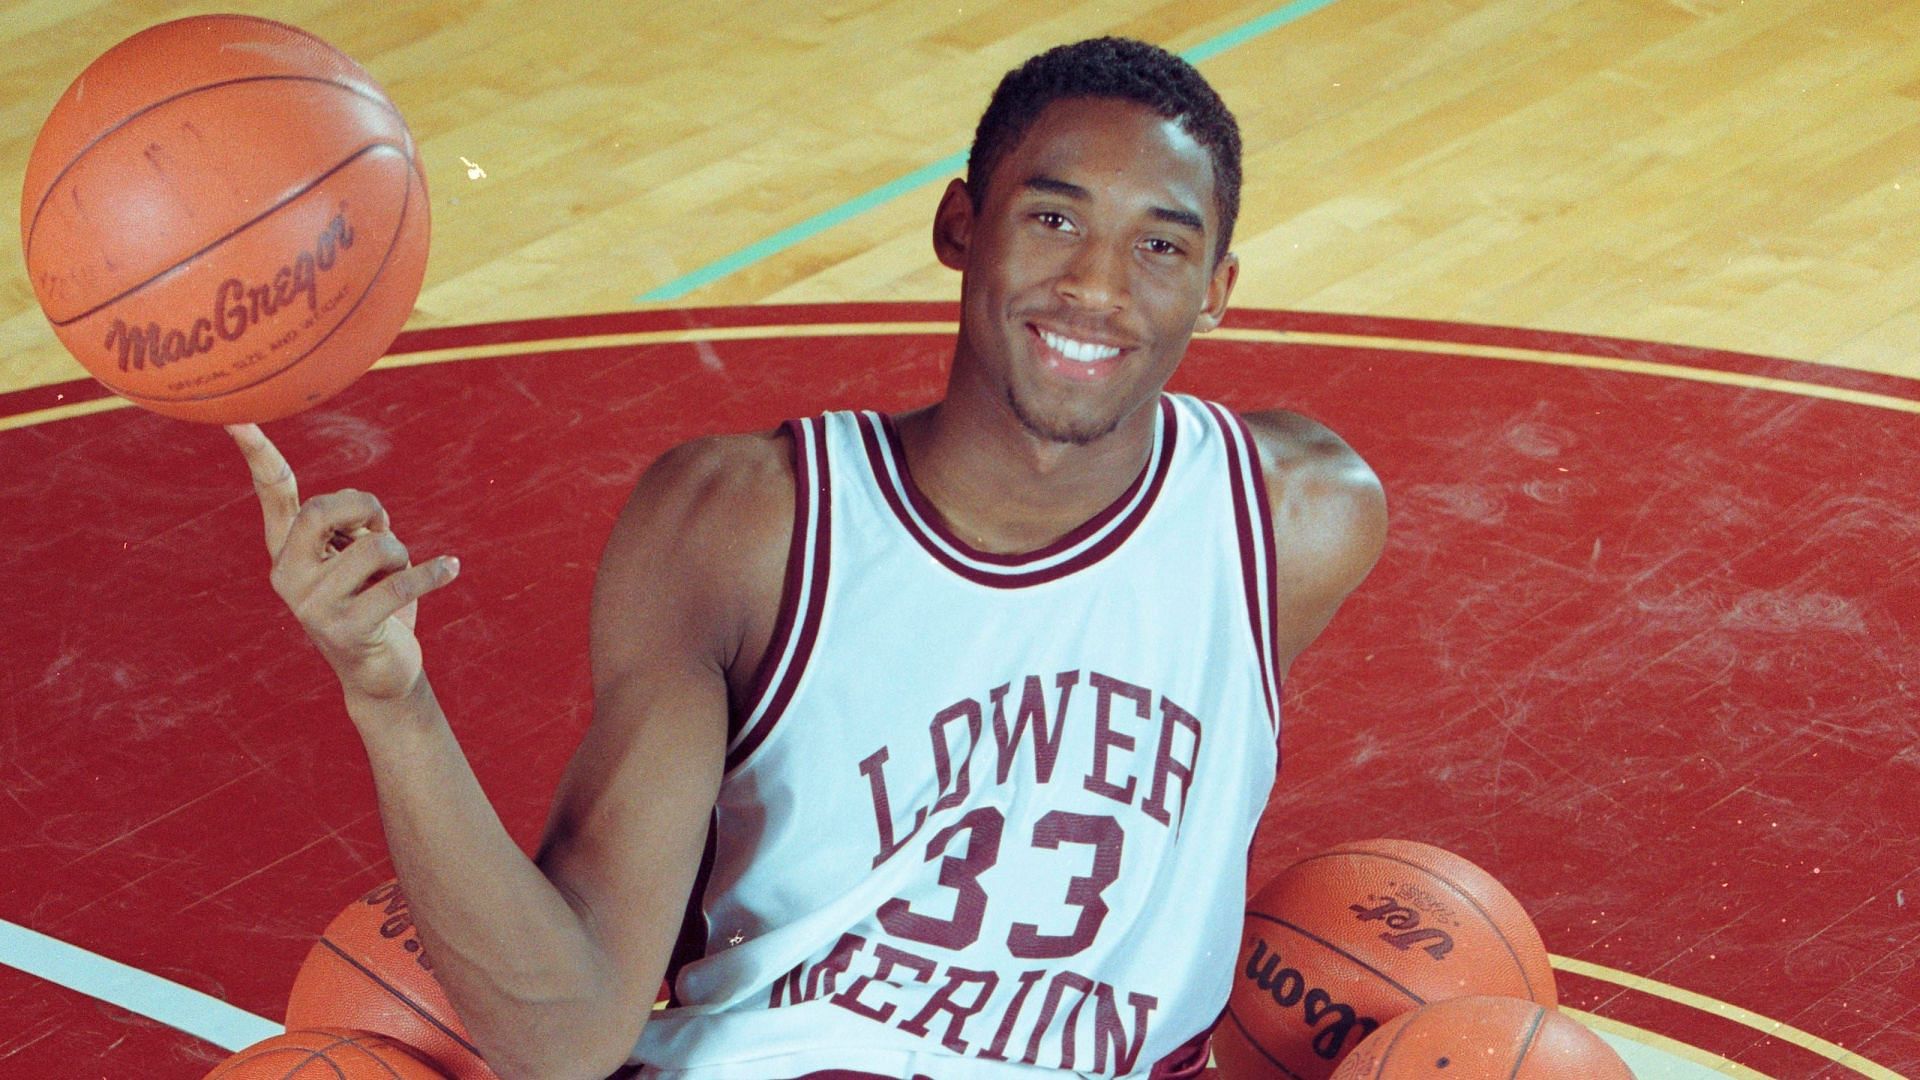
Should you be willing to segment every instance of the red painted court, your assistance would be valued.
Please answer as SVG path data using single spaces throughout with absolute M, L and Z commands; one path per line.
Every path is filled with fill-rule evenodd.
M 1416 839 L 1458 851 L 1494 873 L 1527 905 L 1555 957 L 1562 1000 L 1610 1031 L 1779 1079 L 1920 1076 L 1920 499 L 1920 385 L 1838 368 L 1608 339 L 1382 319 L 1248 311 L 1195 347 L 1175 386 L 1240 408 L 1286 405 L 1329 423 L 1375 465 L 1393 507 L 1389 549 L 1373 576 L 1295 669 L 1287 690 L 1283 769 L 1255 853 L 1254 883 L 1322 845 L 1371 835 Z M 269 589 L 257 507 L 242 462 L 224 433 L 127 409 L 65 415 L 100 389 L 76 382 L 0 397 L 0 589 L 1 919 L 279 1020 L 294 972 L 319 929 L 351 898 L 389 876 L 367 771 L 331 675 Z M 661 449 L 698 433 L 765 428 L 793 415 L 853 406 L 901 409 L 936 395 L 956 313 L 948 304 L 649 312 L 412 332 L 396 346 L 399 361 L 313 412 L 270 428 L 311 494 L 347 485 L 379 492 L 416 555 L 459 554 L 463 578 L 425 603 L 420 626 L 438 691 L 508 826 L 531 846 L 559 771 L 588 716 L 585 606 L 598 550 L 633 479 Z M 0 1075 L 197 1077 L 227 1054 L 217 1046 L 19 970 L 0 955 Z

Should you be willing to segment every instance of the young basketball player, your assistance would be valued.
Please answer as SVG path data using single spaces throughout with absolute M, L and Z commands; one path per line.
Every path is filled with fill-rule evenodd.
M 1248 846 L 1275 775 L 1282 677 L 1378 557 L 1386 519 L 1380 487 L 1360 459 L 1323 427 L 1290 413 L 1235 414 L 1162 389 L 1195 334 L 1219 325 L 1238 269 L 1227 249 L 1239 197 L 1239 141 L 1232 117 L 1191 66 L 1140 42 L 1099 39 L 1046 52 L 1006 77 L 980 123 L 966 180 L 950 184 L 933 222 L 937 257 L 962 275 L 962 321 L 945 398 L 906 415 L 836 414 L 796 421 L 771 434 L 709 438 L 668 452 L 640 480 L 604 553 L 592 613 L 595 718 L 563 780 L 538 860 L 527 860 L 501 828 L 436 705 L 411 628 L 416 599 L 456 576 L 448 557 L 412 565 L 374 497 L 348 491 L 299 503 L 290 469 L 257 429 L 236 429 L 264 505 L 276 586 L 335 668 L 370 757 L 393 857 L 441 979 L 489 1061 L 505 1076 L 601 1076 L 631 1060 L 653 1075 L 691 1078 L 1193 1076 L 1228 991 L 1242 914 Z M 663 975 L 671 979 L 672 1007 L 651 1009 Z

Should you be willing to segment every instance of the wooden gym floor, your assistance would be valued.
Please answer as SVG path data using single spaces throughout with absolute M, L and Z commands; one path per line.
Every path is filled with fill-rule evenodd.
M 421 140 L 432 196 L 434 248 L 417 314 L 386 366 L 320 409 L 274 427 L 311 493 L 348 484 L 382 492 L 415 550 L 460 553 L 468 571 L 422 615 L 430 661 L 481 776 L 515 834 L 530 842 L 585 711 L 583 610 L 598 546 L 631 478 L 672 441 L 832 407 L 904 407 L 936 392 L 957 289 L 926 243 L 929 212 L 1000 72 L 1045 45 L 1102 32 L 1142 36 L 1194 57 L 1240 116 L 1247 144 L 1238 316 L 1195 349 L 1177 385 L 1243 407 L 1281 403 L 1327 420 L 1373 461 L 1389 488 L 1395 530 L 1380 568 L 1290 680 L 1285 766 L 1256 849 L 1255 880 L 1334 840 L 1392 834 L 1451 847 L 1491 870 L 1527 904 L 1555 957 L 1565 1003 L 1622 1049 L 1642 1077 L 1883 1078 L 1920 1075 L 1920 557 L 1920 359 L 1920 5 L 1859 0 L 1316 0 L 1306 3 L 368 4 L 285 0 L 247 9 L 307 27 L 360 59 L 386 86 Z M 270 596 L 246 474 L 220 432 L 115 407 L 63 354 L 35 305 L 8 229 L 0 254 L 0 758 L 0 1076 L 195 1076 L 278 1021 L 298 961 L 332 912 L 388 874 L 366 774 L 329 675 Z M 167 3 L 0 3 L 0 178 L 16 192 L 33 135 L 56 96 L 93 55 L 142 26 L 201 10 Z

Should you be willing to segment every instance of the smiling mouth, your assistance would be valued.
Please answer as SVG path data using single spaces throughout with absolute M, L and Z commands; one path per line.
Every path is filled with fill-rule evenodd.
M 1117 357 L 1122 351 L 1119 347 L 1083 341 L 1034 326 L 1036 333 L 1048 348 L 1065 359 L 1084 365 L 1097 364 Z

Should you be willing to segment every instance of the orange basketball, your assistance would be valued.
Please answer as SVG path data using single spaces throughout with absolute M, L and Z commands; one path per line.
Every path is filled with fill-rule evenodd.
M 1342 1056 L 1388 1019 L 1431 1001 L 1470 995 L 1505 995 L 1555 1007 L 1557 994 L 1546 950 L 1535 927 L 1517 900 L 1489 874 L 1462 857 L 1429 845 L 1400 840 L 1370 840 L 1342 845 L 1301 860 L 1279 874 L 1250 900 L 1226 1015 L 1215 1034 L 1215 1048 L 1223 1077 L 1325 1080 Z
M 369 1031 L 395 1038 L 420 1051 L 456 1080 L 493 1077 L 432 973 L 411 919 L 408 903 L 397 882 L 389 881 L 349 904 L 329 925 L 309 952 L 296 977 L 287 1006 L 286 1024 L 291 1028 L 345 1028 Z
M 1551 1008 L 1515 998 L 1475 996 L 1436 1002 L 1390 1020 L 1352 1052 L 1332 1074 L 1333 1080 L 1558 1080 L 1575 1076 L 1581 1080 L 1633 1080 L 1633 1074 L 1613 1049 L 1585 1026 Z
M 206 1080 L 445 1080 L 445 1076 L 413 1051 L 398 1042 L 377 1034 L 339 1029 L 291 1030 L 240 1050 L 207 1074 Z
M 429 227 L 428 199 L 412 136 L 385 93 L 356 62 L 301 29 L 241 15 L 202 15 L 157 25 L 120 42 L 87 67 L 60 98 L 36 139 L 26 170 L 21 209 L 22 245 L 31 282 L 43 311 L 70 352 L 103 384 L 137 404 L 168 416 L 219 423 L 277 419 L 309 407 L 345 388 L 385 352 L 411 311 L 425 273 Z

